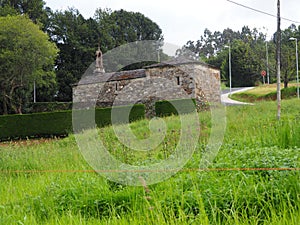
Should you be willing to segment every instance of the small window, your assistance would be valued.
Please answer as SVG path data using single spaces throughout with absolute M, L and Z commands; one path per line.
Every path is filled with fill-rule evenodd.
M 177 81 L 177 85 L 180 85 L 180 77 L 176 77 Z
M 118 91 L 118 83 L 116 81 L 115 86 L 115 90 Z

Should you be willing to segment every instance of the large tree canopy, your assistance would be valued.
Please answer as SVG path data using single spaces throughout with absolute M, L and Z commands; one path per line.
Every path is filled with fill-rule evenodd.
M 218 31 L 212 32 L 206 28 L 200 39 L 196 41 L 188 41 L 182 48 L 177 51 L 177 55 L 186 55 L 206 62 L 219 68 L 221 68 L 222 78 L 227 80 L 227 84 L 229 83 L 228 56 L 228 45 L 231 45 L 232 71 L 232 86 L 248 86 L 257 84 L 258 82 L 262 82 L 262 77 L 260 76 L 261 70 L 270 70 L 270 82 L 276 82 L 276 46 L 275 48 L 276 32 L 271 40 L 266 40 L 266 35 L 257 29 L 255 28 L 251 30 L 248 26 L 244 26 L 240 31 L 234 31 L 228 28 L 223 30 L 223 32 Z M 289 82 L 296 79 L 295 62 L 295 41 L 290 41 L 291 36 L 300 40 L 300 26 L 296 27 L 293 23 L 290 27 L 282 31 L 281 62 L 282 77 L 285 87 L 287 87 Z M 268 50 L 268 62 L 267 59 L 267 54 L 266 50 Z
M 22 113 L 22 108 L 29 100 L 32 93 L 34 80 L 39 86 L 48 86 L 55 83 L 54 62 L 58 51 L 55 45 L 47 40 L 50 38 L 44 32 L 40 30 L 38 25 L 35 25 L 28 17 L 19 15 L 20 16 L 12 16 L 0 17 L 0 91 L 1 89 L 0 99 L 3 108 L 2 113 L 6 114 L 9 112 Z
M 202 60 L 219 68 L 221 68 L 222 78 L 227 80 L 229 84 L 228 55 L 228 48 L 229 44 L 231 48 L 232 68 L 232 86 L 250 86 L 255 85 L 256 82 L 260 80 L 260 72 L 262 69 L 266 69 L 265 35 L 256 29 L 251 30 L 248 26 L 244 26 L 241 31 L 234 31 L 228 28 L 223 30 L 223 32 L 215 31 L 215 32 L 205 29 L 204 33 L 197 42 L 192 41 L 188 41 L 186 45 L 177 53 L 180 54 L 188 54 L 195 58 Z
M 140 13 L 136 12 L 128 12 L 124 10 L 120 10 L 111 12 L 110 10 L 104 10 L 98 9 L 95 14 L 95 18 L 99 25 L 102 38 L 103 39 L 109 38 L 109 43 L 107 43 L 110 49 L 111 49 L 130 42 L 146 40 L 162 40 L 162 31 L 158 25 L 154 22 Z
M 264 66 L 264 61 L 260 59 L 258 54 L 256 54 L 252 47 L 250 43 L 245 42 L 241 40 L 236 40 L 232 43 L 231 48 L 232 80 L 232 86 L 239 87 L 243 87 L 254 86 L 256 81 L 258 81 L 261 77 L 260 73 Z M 224 74 L 228 81 L 228 57 L 226 57 L 222 64 L 221 68 L 222 74 Z
M 162 32 L 158 25 L 140 13 L 127 12 L 123 10 L 116 11 L 97 9 L 94 18 L 85 19 L 76 9 L 69 9 L 65 11 L 58 11 L 52 14 L 47 29 L 51 39 L 55 42 L 60 50 L 60 53 L 56 63 L 57 80 L 59 85 L 58 95 L 57 100 L 62 101 L 72 101 L 72 84 L 77 83 L 87 68 L 95 59 L 95 51 L 99 44 L 103 53 L 124 44 L 131 42 L 143 40 L 162 40 Z
M 86 20 L 76 9 L 70 9 L 63 12 L 56 12 L 51 15 L 50 24 L 47 31 L 49 34 L 52 41 L 58 46 L 60 53 L 56 61 L 56 69 L 58 88 L 57 101 L 72 101 L 72 85 L 79 81 L 79 80 L 85 71 L 94 60 L 94 56 L 99 40 L 99 29 L 95 20 L 91 19 Z
M 0 0 L 0 12 L 2 16 L 7 15 L 11 15 L 13 14 L 13 10 L 17 13 L 23 15 L 25 14 L 29 16 L 30 19 L 36 23 L 39 22 L 45 22 L 47 15 L 45 8 L 44 10 L 45 2 L 42 0 Z
M 286 29 L 282 31 L 282 36 L 281 34 L 282 39 L 281 44 L 282 42 L 281 55 L 281 71 L 283 79 L 284 85 L 286 87 L 288 87 L 288 83 L 293 80 L 296 80 L 296 66 L 295 43 L 294 39 L 292 42 L 290 39 L 291 37 L 296 38 L 299 42 L 300 38 L 300 26 L 298 27 L 297 27 L 293 24 Z M 277 40 L 275 39 L 276 37 L 274 33 L 274 35 L 274 40 Z

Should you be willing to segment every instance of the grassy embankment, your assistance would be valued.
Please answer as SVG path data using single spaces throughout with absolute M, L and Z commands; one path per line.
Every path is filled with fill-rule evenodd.
M 268 170 L 249 171 L 245 168 L 300 168 L 300 105 L 298 99 L 282 101 L 282 121 L 276 121 L 276 102 L 258 103 L 254 106 L 241 106 L 227 108 L 227 125 L 224 142 L 211 168 L 216 169 L 204 172 L 197 171 L 202 152 L 204 151 L 211 124 L 209 112 L 199 113 L 201 124 L 201 137 L 194 155 L 183 170 L 169 180 L 147 187 L 130 187 L 108 181 L 95 173 L 86 171 L 91 169 L 80 153 L 73 136 L 60 140 L 48 140 L 41 143 L 33 143 L 29 140 L 22 143 L 8 143 L 0 145 L 0 224 L 114 224 L 118 225 L 127 224 L 198 224 L 277 224 L 300 224 L 300 171 Z M 178 117 L 169 117 L 164 119 L 168 126 L 168 133 L 161 146 L 149 153 L 134 152 L 121 145 L 115 138 L 111 127 L 103 128 L 99 131 L 106 145 L 116 157 L 125 162 L 136 164 L 146 160 L 163 160 L 170 155 L 178 140 L 180 127 Z M 149 136 L 148 120 L 132 123 L 133 132 L 141 137 Z M 226 171 L 222 168 L 242 168 L 243 170 Z
M 277 98 L 277 88 L 276 84 L 271 84 L 269 85 L 262 85 L 253 89 L 243 92 L 232 94 L 231 98 L 235 100 L 246 102 L 268 101 L 276 100 Z M 289 99 L 293 98 L 297 96 L 297 88 L 295 83 L 291 83 L 288 88 L 283 88 L 283 85 L 281 85 L 281 93 L 282 99 Z

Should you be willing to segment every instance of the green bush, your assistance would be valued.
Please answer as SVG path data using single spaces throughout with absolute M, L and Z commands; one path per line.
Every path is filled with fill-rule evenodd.
M 0 141 L 21 138 L 40 137 L 63 136 L 67 135 L 73 132 L 72 119 L 72 110 L 55 112 L 45 113 L 36 113 L 32 114 L 16 115 L 0 116 Z M 80 120 L 82 124 L 78 126 L 82 129 L 86 129 L 94 126 L 95 122 L 98 127 L 103 127 L 111 124 L 111 108 L 97 108 L 95 111 L 95 119 L 91 125 L 88 119 L 92 115 L 90 110 L 74 111 L 73 113 L 73 117 L 76 118 L 76 116 L 81 116 Z M 130 122 L 141 119 L 145 117 L 145 110 L 144 105 L 134 105 L 130 112 L 129 117 Z M 118 119 L 118 114 L 122 115 L 124 113 L 129 110 L 130 106 L 124 106 L 122 107 L 116 107 L 116 114 Z M 117 123 L 124 123 L 127 121 L 123 120 L 117 120 Z M 77 125 L 76 129 L 79 129 Z
M 115 115 L 113 123 L 116 124 L 128 123 L 128 116 L 125 116 L 129 114 L 129 122 L 132 122 L 141 119 L 145 118 L 145 106 L 140 104 L 139 105 L 129 106 L 124 106 L 114 107 L 114 109 L 110 108 L 97 108 L 95 111 L 95 120 L 90 120 L 91 116 L 93 116 L 93 110 L 74 110 L 73 113 L 73 121 L 76 121 L 76 127 L 74 127 L 74 131 L 79 131 L 87 129 L 93 128 L 95 124 L 96 123 L 98 127 L 102 127 L 111 125 L 112 123 L 112 109 L 114 114 Z
M 72 128 L 71 111 L 61 111 L 63 112 L 47 113 L 28 114 L 22 115 L 16 115 L 0 116 L 0 128 L 1 132 L 0 135 L 0 139 L 3 140 L 15 138 L 37 137 L 66 135 L 70 132 Z
M 293 87 L 290 87 L 282 89 L 281 90 L 282 97 L 286 99 L 294 97 L 298 96 L 297 95 L 297 87 L 295 86 L 291 86 Z
M 32 103 L 29 105 L 30 113 L 31 113 L 50 112 L 66 110 L 71 110 L 72 108 L 72 102 L 38 102 L 36 103 Z
M 265 94 L 255 94 L 247 92 L 236 93 L 232 95 L 232 99 L 240 101 L 252 102 L 259 101 L 275 101 L 277 98 L 277 91 L 272 91 L 272 92 Z M 281 89 L 281 98 L 284 99 L 289 99 L 293 98 L 297 96 L 297 87 L 292 86 L 292 87 L 285 88 Z
M 196 108 L 196 103 L 195 99 L 177 99 L 178 100 L 160 101 L 159 101 L 155 103 L 155 107 L 156 115 L 160 117 L 174 115 L 178 115 L 178 112 L 175 107 L 176 105 L 179 110 L 180 110 L 181 114 L 187 114 L 193 112 L 195 112 Z M 192 106 L 191 101 L 192 100 L 193 104 Z
M 131 122 L 145 118 L 145 106 L 142 104 L 136 104 L 138 105 L 130 106 L 126 106 L 114 107 L 113 112 L 115 116 L 114 117 L 115 120 L 113 121 L 116 123 L 127 123 L 128 121 L 128 116 L 127 116 L 129 113 L 129 122 Z M 104 110 L 100 110 L 98 115 L 96 112 L 96 114 L 99 120 L 103 114 L 103 117 L 109 115 L 110 117 L 112 109 L 113 108 L 108 108 L 109 113 L 104 114 Z M 100 125 L 100 120 L 99 121 L 99 123 L 96 124 Z

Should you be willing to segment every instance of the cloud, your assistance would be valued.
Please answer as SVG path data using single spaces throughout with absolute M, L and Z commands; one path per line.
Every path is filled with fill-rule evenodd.
M 188 40 L 198 40 L 203 33 L 204 29 L 207 28 L 212 31 L 222 31 L 228 27 L 234 30 L 240 30 L 245 24 L 252 28 L 260 28 L 267 27 L 269 38 L 276 30 L 276 18 L 264 15 L 241 7 L 231 3 L 226 0 L 186 0 L 182 1 L 160 0 L 130 0 L 126 1 L 114 0 L 91 0 L 87 1 L 75 0 L 67 0 L 63 1 L 57 0 L 46 0 L 47 5 L 54 9 L 66 9 L 68 6 L 77 8 L 86 17 L 92 17 L 97 8 L 110 8 L 114 10 L 124 9 L 128 11 L 140 12 L 158 24 L 162 29 L 166 42 L 181 45 L 185 44 Z M 277 0 L 233 0 L 239 3 L 276 15 L 277 11 Z M 282 16 L 296 20 L 300 20 L 300 5 L 297 0 L 286 0 L 282 1 Z M 292 22 L 282 21 L 282 28 L 288 27 Z

